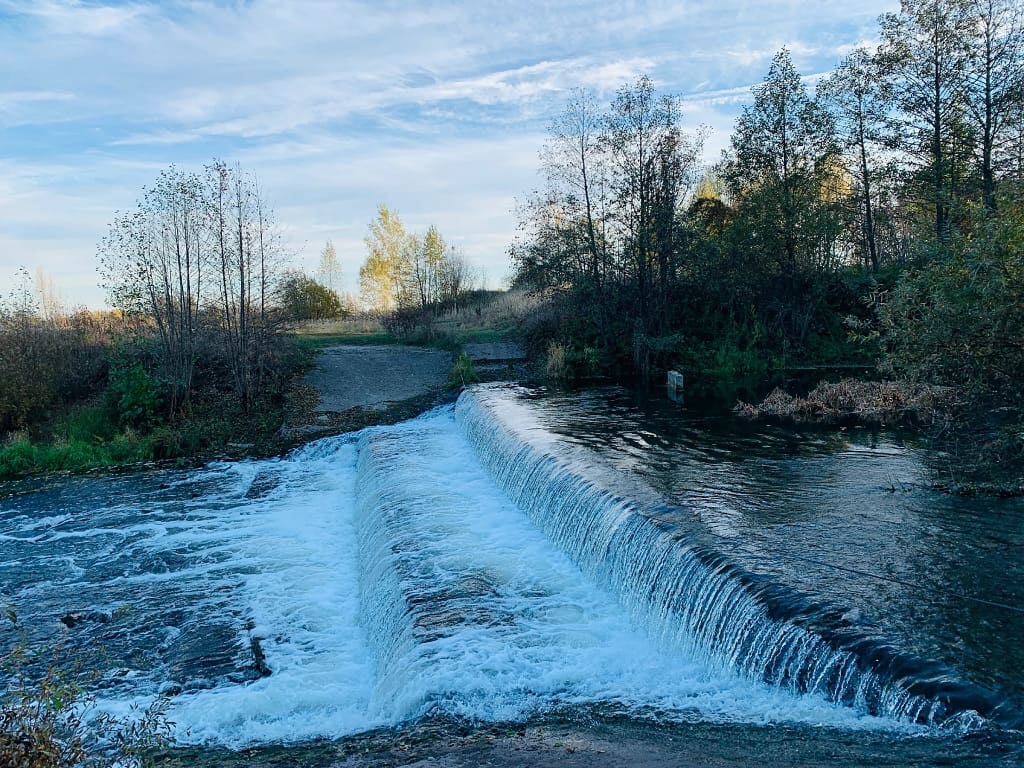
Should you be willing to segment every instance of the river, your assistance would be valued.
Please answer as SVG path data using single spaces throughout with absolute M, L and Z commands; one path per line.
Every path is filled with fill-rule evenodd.
M 1024 504 L 1018 500 L 952 497 L 926 489 L 926 452 L 890 433 L 803 431 L 739 423 L 731 417 L 657 400 L 641 403 L 617 387 L 567 394 L 491 384 L 465 392 L 457 403 L 404 423 L 315 442 L 279 459 L 212 464 L 203 469 L 10 485 L 0 503 L 0 601 L 15 609 L 35 644 L 59 641 L 98 673 L 99 706 L 118 713 L 161 692 L 170 694 L 178 742 L 231 748 L 342 739 L 428 722 L 536 724 L 577 720 L 656 730 L 651 740 L 726 732 L 721 749 L 749 742 L 750 759 L 761 759 L 781 733 L 797 733 L 799 743 L 846 744 L 850 755 L 885 753 L 897 763 L 941 764 L 948 753 L 973 764 L 1016 765 L 1024 752 L 1019 730 L 1024 703 L 1024 610 Z M 261 676 L 252 656 L 257 644 L 272 674 Z

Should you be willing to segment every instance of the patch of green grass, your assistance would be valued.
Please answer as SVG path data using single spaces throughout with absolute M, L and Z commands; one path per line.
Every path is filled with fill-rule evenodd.
M 449 373 L 448 384 L 449 389 L 464 387 L 469 384 L 479 382 L 480 379 L 472 360 L 465 352 L 459 354 L 452 368 Z
M 299 349 L 305 351 L 312 351 L 332 346 L 345 345 L 391 345 L 403 343 L 398 337 L 384 332 L 360 334 L 330 333 L 311 333 L 296 333 L 294 340 Z
M 109 408 L 101 406 L 86 406 L 72 410 L 61 419 L 54 428 L 55 435 L 69 442 L 77 442 L 94 443 L 111 439 L 117 432 L 117 428 L 112 419 Z
M 283 407 L 280 398 L 267 398 L 253 404 L 248 413 L 243 412 L 236 398 L 229 394 L 206 391 L 197 395 L 190 415 L 172 422 L 135 428 L 117 426 L 109 409 L 103 406 L 80 406 L 62 415 L 43 433 L 31 436 L 21 432 L 0 447 L 0 481 L 51 472 L 80 472 L 92 469 L 117 467 L 155 460 L 187 461 L 205 457 L 229 455 L 267 455 L 275 453 L 280 447 L 276 436 L 283 419 Z
M 0 479 L 8 479 L 49 472 L 77 472 L 95 468 L 110 467 L 145 461 L 153 458 L 151 441 L 146 437 L 141 437 L 131 433 L 124 433 L 104 442 L 59 439 L 51 443 L 33 443 L 23 436 L 0 448 Z

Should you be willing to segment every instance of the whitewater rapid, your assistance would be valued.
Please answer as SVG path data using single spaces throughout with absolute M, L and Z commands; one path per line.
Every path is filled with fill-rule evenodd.
M 8 590 L 13 601 L 45 600 L 53 590 L 75 590 L 90 608 L 111 613 L 128 601 L 132 607 L 124 621 L 146 647 L 141 662 L 126 651 L 106 677 L 100 705 L 121 712 L 164 691 L 175 693 L 169 712 L 179 742 L 238 746 L 337 738 L 436 714 L 487 722 L 517 720 L 578 707 L 659 720 L 803 724 L 858 728 L 907 729 L 907 722 L 827 700 L 825 695 L 773 684 L 722 662 L 697 641 L 682 644 L 610 586 L 616 570 L 580 560 L 510 488 L 496 462 L 519 460 L 481 453 L 481 441 L 500 436 L 465 411 L 481 404 L 462 400 L 405 423 L 317 441 L 281 459 L 215 464 L 201 471 L 153 478 L 145 488 L 120 485 L 107 493 L 107 506 L 77 511 L 57 503 L 30 516 L 11 501 L 0 510 L 0 535 L 13 542 L 26 569 L 60 551 L 67 553 L 48 580 L 23 579 Z M 269 677 L 250 673 L 253 638 L 265 654 Z M 556 452 L 559 441 L 537 430 L 533 440 Z M 538 471 L 536 483 L 550 482 Z

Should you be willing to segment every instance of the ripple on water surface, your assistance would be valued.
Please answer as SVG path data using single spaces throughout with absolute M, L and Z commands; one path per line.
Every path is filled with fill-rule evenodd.
M 482 466 L 448 408 L 413 421 L 313 443 L 284 459 L 213 465 L 202 471 L 81 480 L 0 501 L 3 594 L 40 636 L 59 634 L 59 617 L 75 612 L 97 616 L 67 630 L 81 652 L 103 646 L 104 704 L 114 710 L 170 684 L 181 690 L 170 712 L 185 740 L 233 745 L 344 736 L 438 712 L 482 720 L 520 719 L 548 710 L 588 706 L 667 719 L 765 723 L 781 721 L 855 727 L 897 727 L 810 696 L 798 696 L 744 679 L 661 647 L 633 624 L 611 595 L 594 585 L 507 499 Z M 667 443 L 659 431 L 638 425 L 624 437 L 630 462 Z M 251 639 L 257 637 L 274 674 L 260 678 L 252 666 Z

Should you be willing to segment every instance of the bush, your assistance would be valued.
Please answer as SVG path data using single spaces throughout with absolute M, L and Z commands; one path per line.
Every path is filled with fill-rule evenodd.
M 470 357 L 465 353 L 460 353 L 453 366 L 449 374 L 448 383 L 450 388 L 463 387 L 471 383 L 479 382 L 479 376 Z
M 106 394 L 106 401 L 116 420 L 121 426 L 133 428 L 149 428 L 159 421 L 161 402 L 161 396 L 159 388 L 154 380 L 138 362 L 130 365 L 119 365 L 111 369 Z
M 32 471 L 39 465 L 39 449 L 31 443 L 25 434 L 17 434 L 9 443 L 0 450 L 0 477 L 19 477 Z
M 89 397 L 100 390 L 106 373 L 108 323 L 85 312 L 66 317 L 43 319 L 26 306 L 12 309 L 0 303 L 0 432 L 28 427 L 46 419 L 56 405 Z
M 347 313 L 338 294 L 333 290 L 302 274 L 290 274 L 282 281 L 279 291 L 281 304 L 289 320 L 297 321 L 324 320 L 346 317 Z
M 150 440 L 152 455 L 155 459 L 162 460 L 194 456 L 200 451 L 203 442 L 200 428 L 194 425 L 168 426 L 158 427 L 152 434 Z
M 959 243 L 952 254 L 935 259 L 922 269 L 904 274 L 881 311 L 890 346 L 888 362 L 895 371 L 913 380 L 957 387 L 964 396 L 1018 404 L 1024 394 L 1024 349 L 1018 341 L 1024 336 L 1024 210 L 1006 212 L 1001 220 L 989 224 L 990 229 L 974 239 Z
M 551 342 L 548 347 L 545 363 L 545 372 L 548 378 L 565 383 L 595 378 L 600 375 L 602 368 L 602 360 L 599 351 L 592 346 L 571 347 L 555 342 Z
M 95 702 L 86 692 L 80 666 L 66 657 L 61 646 L 49 654 L 34 651 L 29 645 L 13 611 L 7 610 L 7 618 L 22 635 L 22 639 L 4 658 L 2 667 L 8 676 L 8 686 L 0 695 L 0 768 L 143 768 L 154 764 L 153 754 L 170 746 L 172 724 L 166 717 L 167 699 L 158 699 L 136 717 L 119 718 L 95 711 Z

